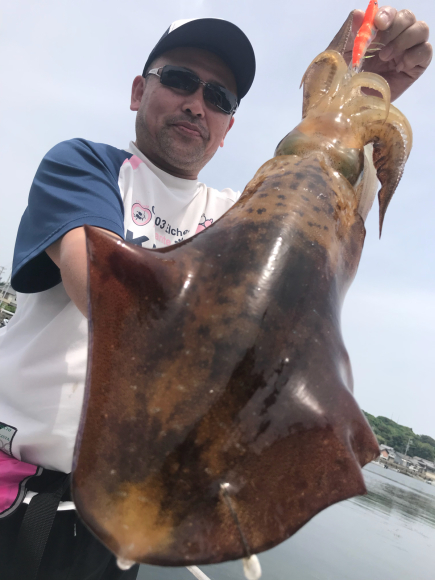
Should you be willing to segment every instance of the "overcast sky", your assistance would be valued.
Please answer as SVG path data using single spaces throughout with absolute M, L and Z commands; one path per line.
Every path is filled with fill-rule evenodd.
M 311 60 L 325 48 L 353 7 L 365 8 L 365 2 L 358 6 L 347 0 L 301 2 L 294 0 L 166 0 L 162 2 L 98 0 L 17 0 L 13 2 L 2 0 L 0 27 L 0 169 L 3 181 L 0 197 L 0 266 L 11 266 L 16 231 L 27 202 L 28 191 L 40 160 L 54 144 L 77 136 L 123 148 L 134 138 L 134 114 L 128 109 L 132 78 L 141 72 L 149 52 L 172 21 L 182 18 L 215 17 L 229 19 L 243 29 L 253 44 L 257 59 L 257 75 L 253 87 L 236 114 L 236 121 L 224 147 L 199 176 L 209 187 L 243 189 L 260 165 L 272 156 L 276 143 L 300 121 L 301 112 L 300 79 Z M 367 235 L 360 269 L 346 299 L 343 315 L 343 332 L 353 366 L 356 396 L 363 409 L 375 415 L 384 415 L 413 428 L 416 433 L 435 436 L 435 291 L 434 280 L 435 216 L 434 173 L 435 159 L 434 64 L 420 81 L 395 103 L 407 116 L 414 130 L 414 146 L 401 183 L 387 212 L 382 240 L 378 240 L 378 209 L 375 205 L 367 221 Z M 431 0 L 411 0 L 397 9 L 408 8 L 435 28 L 435 3 Z

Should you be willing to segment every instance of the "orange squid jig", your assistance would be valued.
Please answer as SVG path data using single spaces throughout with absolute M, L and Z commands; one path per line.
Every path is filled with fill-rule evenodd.
M 364 16 L 363 22 L 358 32 L 354 42 L 351 65 L 352 72 L 358 73 L 361 70 L 364 58 L 368 48 L 376 36 L 377 30 L 374 24 L 375 17 L 379 9 L 377 0 L 370 0 Z

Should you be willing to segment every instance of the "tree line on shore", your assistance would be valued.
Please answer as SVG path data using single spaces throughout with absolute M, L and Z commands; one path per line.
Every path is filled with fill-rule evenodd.
M 411 428 L 401 425 L 386 417 L 380 416 L 376 417 L 364 411 L 363 411 L 368 421 L 380 444 L 384 444 L 393 448 L 400 453 L 405 453 L 409 440 L 411 439 L 408 450 L 408 456 L 416 456 L 431 461 L 435 461 L 435 439 L 427 435 L 416 435 Z

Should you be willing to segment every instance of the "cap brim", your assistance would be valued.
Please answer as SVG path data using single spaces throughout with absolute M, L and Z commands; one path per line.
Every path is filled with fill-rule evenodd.
M 232 71 L 236 79 L 238 101 L 245 96 L 249 90 L 254 79 L 256 66 L 253 48 L 247 36 L 235 25 L 228 21 L 212 18 L 203 18 L 189 21 L 163 36 L 150 54 L 144 68 L 144 74 L 153 60 L 162 54 L 172 49 L 180 47 L 195 47 L 210 51 L 220 57 Z

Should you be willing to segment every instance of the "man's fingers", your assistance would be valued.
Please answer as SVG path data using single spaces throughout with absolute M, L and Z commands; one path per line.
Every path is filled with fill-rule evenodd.
M 412 73 L 410 76 L 416 79 L 422 74 L 429 65 L 432 59 L 433 51 L 431 44 L 426 42 L 413 47 L 407 50 L 398 64 L 395 71 L 399 72 Z
M 354 12 L 352 26 L 352 33 L 354 37 L 355 37 L 358 31 L 362 24 L 364 16 L 364 11 L 357 9 Z
M 401 10 L 396 15 L 393 22 L 389 28 L 378 33 L 376 40 L 386 45 L 380 56 L 382 60 L 387 60 L 390 58 L 391 48 L 391 43 L 396 40 L 396 39 L 417 21 L 414 14 L 408 10 Z
M 375 18 L 374 23 L 375 26 L 378 30 L 383 31 L 389 28 L 393 22 L 397 14 L 397 10 L 390 6 L 382 6 L 379 10 Z
M 379 55 L 380 59 L 384 61 L 399 57 L 402 54 L 409 49 L 426 42 L 429 37 L 429 27 L 424 21 L 418 21 L 405 29 L 381 51 Z
M 394 8 L 389 6 L 385 6 L 380 9 L 375 18 L 374 24 L 379 31 L 383 31 L 392 25 L 398 11 Z M 352 32 L 350 36 L 346 47 L 346 51 L 352 51 L 356 35 L 363 22 L 365 12 L 357 8 L 354 13 L 352 28 Z
M 374 58 L 366 62 L 363 69 L 381 75 L 389 82 L 391 90 L 391 101 L 395 100 L 406 90 L 424 73 L 432 58 L 432 46 L 427 42 L 429 37 L 429 28 L 425 22 L 417 21 L 415 15 L 409 10 L 398 11 L 390 6 L 382 6 L 375 17 L 374 24 L 378 30 L 373 48 L 383 47 L 380 51 L 373 54 Z M 360 10 L 354 10 L 353 27 L 344 56 L 346 63 L 350 60 L 355 37 L 363 21 L 364 13 Z

